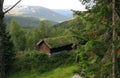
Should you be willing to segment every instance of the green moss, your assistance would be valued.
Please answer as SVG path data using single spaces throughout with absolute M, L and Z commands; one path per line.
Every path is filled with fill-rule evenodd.
M 50 48 L 55 48 L 66 45 L 73 44 L 77 41 L 71 36 L 59 36 L 61 37 L 50 38 L 44 39 L 46 43 L 46 45 L 47 43 Z

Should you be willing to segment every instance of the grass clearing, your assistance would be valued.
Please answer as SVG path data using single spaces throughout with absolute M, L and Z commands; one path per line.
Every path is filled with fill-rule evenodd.
M 40 74 L 38 71 L 32 72 L 23 72 L 15 73 L 11 75 L 8 77 L 6 78 L 70 78 L 74 75 L 73 71 L 74 73 L 74 70 L 78 69 L 78 66 L 76 65 L 72 65 L 74 66 L 63 67 L 59 67 L 51 71 L 43 73 L 44 74 Z

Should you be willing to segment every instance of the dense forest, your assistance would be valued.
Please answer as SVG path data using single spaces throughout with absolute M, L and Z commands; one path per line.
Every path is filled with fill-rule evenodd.
M 81 3 L 86 6 L 87 11 L 82 11 L 84 12 L 73 10 L 72 10 L 74 14 L 74 18 L 70 20 L 62 22 L 63 23 L 57 23 L 53 24 L 53 22 L 49 21 L 40 21 L 39 25 L 35 26 L 28 26 L 21 24 L 17 21 L 13 19 L 7 24 L 4 23 L 4 13 L 10 10 L 3 12 L 3 4 L 2 6 L 4 0 L 1 0 L 0 3 L 0 78 L 51 78 L 55 78 L 55 77 L 59 78 L 63 77 L 64 78 L 72 78 L 73 75 L 77 74 L 83 78 L 120 78 L 120 24 L 120 0 L 80 0 Z M 75 46 L 72 50 L 56 54 L 52 56 L 49 56 L 44 53 L 39 51 L 37 44 L 37 43 L 42 40 L 46 40 L 49 44 L 50 43 L 55 47 L 66 44 L 66 43 L 73 42 Z M 63 76 L 57 75 L 62 72 L 61 71 L 65 73 Z M 60 42 L 58 46 L 56 42 Z M 31 73 L 35 73 L 31 75 L 30 76 Z

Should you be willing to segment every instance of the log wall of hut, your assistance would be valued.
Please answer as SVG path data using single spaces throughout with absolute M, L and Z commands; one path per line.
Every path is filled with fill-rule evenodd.
M 50 50 L 50 49 L 45 42 L 41 42 L 41 44 L 39 44 L 39 48 L 40 52 L 43 52 L 49 55 L 51 51 Z

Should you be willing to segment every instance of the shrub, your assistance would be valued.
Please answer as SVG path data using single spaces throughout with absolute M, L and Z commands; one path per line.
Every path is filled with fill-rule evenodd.
M 33 70 L 37 70 L 41 73 L 52 70 L 53 69 L 59 66 L 71 65 L 72 64 L 75 62 L 75 53 L 73 52 L 66 52 L 62 53 L 49 57 L 45 54 L 41 53 L 37 51 L 23 51 L 25 52 L 18 53 L 16 54 L 16 58 L 14 59 L 16 59 L 14 63 L 14 70 L 17 71 L 21 71 L 28 70 L 32 71 Z

